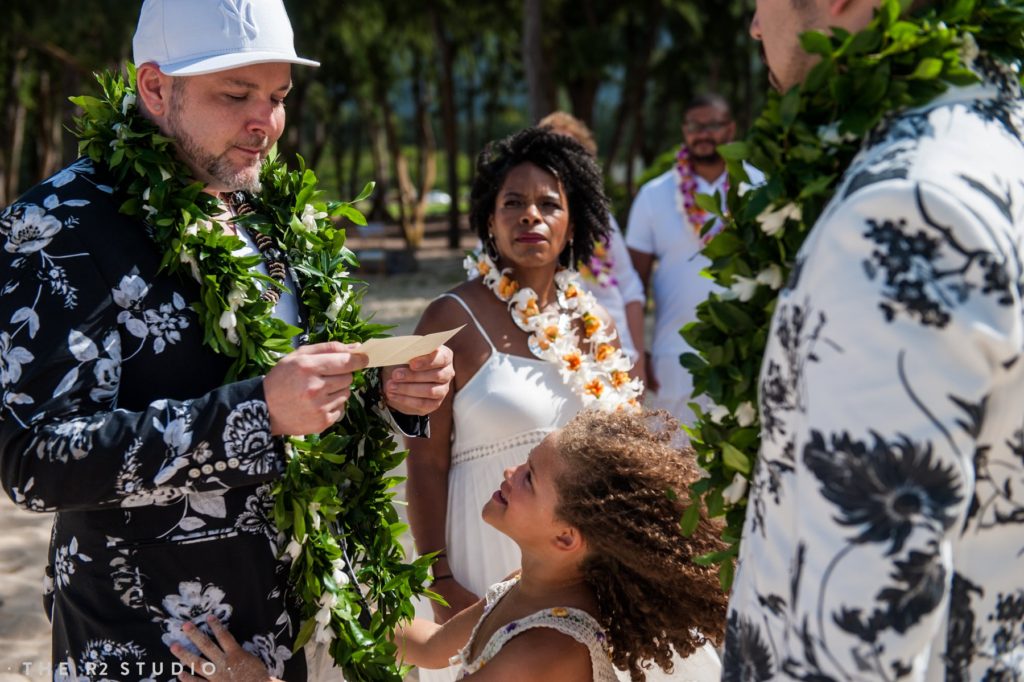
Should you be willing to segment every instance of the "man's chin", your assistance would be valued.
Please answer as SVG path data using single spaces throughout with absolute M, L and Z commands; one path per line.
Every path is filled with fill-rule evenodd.
M 261 191 L 262 187 L 259 177 L 259 167 L 255 168 L 248 168 L 242 171 L 230 175 L 224 174 L 219 174 L 215 176 L 218 183 L 230 192 L 241 191 L 252 193 L 257 193 Z
M 690 158 L 692 163 L 701 164 L 714 164 L 719 162 L 723 159 L 716 151 L 715 153 L 705 154 L 701 154 L 691 153 Z

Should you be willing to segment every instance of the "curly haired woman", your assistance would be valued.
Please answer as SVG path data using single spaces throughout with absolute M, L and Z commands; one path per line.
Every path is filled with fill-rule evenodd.
M 399 632 L 398 644 L 407 662 L 430 668 L 444 667 L 453 655 L 461 666 L 460 678 L 479 681 L 518 680 L 572 682 L 613 682 L 616 667 L 641 682 L 652 665 L 671 669 L 674 650 L 684 657 L 709 648 L 708 641 L 719 643 L 724 635 L 726 600 L 714 569 L 697 565 L 693 557 L 723 548 L 711 523 L 702 515 L 694 534 L 682 537 L 678 522 L 685 509 L 686 489 L 697 477 L 692 456 L 669 446 L 670 430 L 651 431 L 648 417 L 622 412 L 610 414 L 586 411 L 536 445 L 526 463 L 505 472 L 504 481 L 483 508 L 483 519 L 515 541 L 523 554 L 520 574 L 492 587 L 485 598 L 441 625 L 418 618 Z M 204 677 L 215 682 L 264 682 L 271 679 L 264 671 L 240 678 L 238 666 L 254 664 L 216 621 L 211 621 L 222 648 L 216 646 L 193 626 L 186 632 L 209 662 L 178 647 L 173 652 L 194 670 L 231 669 Z M 675 671 L 683 679 L 716 680 L 718 670 L 711 664 L 704 670 Z M 183 675 L 183 681 L 204 679 Z

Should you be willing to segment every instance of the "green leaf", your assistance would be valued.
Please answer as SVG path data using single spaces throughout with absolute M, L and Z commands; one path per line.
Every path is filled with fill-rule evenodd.
M 749 158 L 750 152 L 749 146 L 744 141 L 739 141 L 721 145 L 717 149 L 718 153 L 727 161 L 742 161 Z
M 751 463 L 749 457 L 730 443 L 724 441 L 721 445 L 722 454 L 725 465 L 736 471 L 749 475 L 751 472 Z
M 294 654 L 299 652 L 311 638 L 315 629 L 317 622 L 312 618 L 305 620 L 300 628 L 293 645 L 292 653 Z
M 356 225 L 363 226 L 367 225 L 367 221 L 364 215 L 359 211 L 353 207 L 348 205 L 340 205 L 338 209 L 339 214 L 347 218 Z
M 913 73 L 908 78 L 915 80 L 932 80 L 936 78 L 941 74 L 943 67 L 943 60 L 934 58 L 924 58 L 918 65 Z
M 697 193 L 694 198 L 695 202 L 699 208 L 712 215 L 721 217 L 723 215 L 722 210 L 721 198 L 717 195 L 710 195 L 702 193 Z
M 801 98 L 800 96 L 801 92 L 799 88 L 792 88 L 783 96 L 780 102 L 779 117 L 779 121 L 784 129 L 789 129 L 795 121 L 800 111 Z
M 683 535 L 688 536 L 692 535 L 696 529 L 700 519 L 700 500 L 690 502 L 680 521 L 680 528 Z
M 362 190 L 356 198 L 352 200 L 352 203 L 356 203 L 364 200 L 370 197 L 375 188 L 375 181 L 371 181 L 366 183 L 366 184 Z
M 804 50 L 809 53 L 825 56 L 831 56 L 832 52 L 832 46 L 830 38 L 820 31 L 809 31 L 800 34 L 799 39 Z

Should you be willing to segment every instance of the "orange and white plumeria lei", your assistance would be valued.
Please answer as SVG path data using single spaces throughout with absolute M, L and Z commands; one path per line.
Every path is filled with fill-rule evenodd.
M 530 287 L 520 287 L 509 268 L 500 270 L 484 251 L 467 254 L 463 264 L 470 280 L 479 278 L 499 299 L 507 304 L 513 320 L 518 327 L 529 334 L 528 345 L 534 356 L 557 365 L 564 381 L 576 393 L 581 396 L 586 407 L 609 411 L 624 409 L 640 410 L 639 398 L 643 390 L 643 382 L 628 375 L 631 365 L 626 355 L 612 343 L 617 335 L 595 312 L 596 300 L 580 283 L 579 273 L 561 268 L 555 275 L 557 311 L 541 312 L 537 295 Z

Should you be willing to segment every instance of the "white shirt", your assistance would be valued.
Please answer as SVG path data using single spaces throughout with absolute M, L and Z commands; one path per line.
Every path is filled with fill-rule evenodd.
M 290 325 L 299 326 L 300 322 L 298 300 L 295 294 L 297 287 L 289 268 L 284 284 L 286 291 L 281 291 L 279 300 L 274 308 L 273 316 Z M 245 229 L 236 224 L 235 228 L 237 236 L 244 242 L 244 246 L 234 251 L 233 255 L 240 257 L 246 257 L 260 255 L 257 245 Z M 265 261 L 261 258 L 256 267 L 261 274 L 270 277 Z M 261 287 L 271 285 L 260 283 Z
M 1024 679 L 1024 170 L 1024 105 L 1017 86 L 1007 79 L 1001 90 L 992 85 L 953 89 L 922 110 L 903 113 L 874 132 L 800 250 L 790 280 L 778 299 L 760 376 L 761 450 L 753 478 L 730 609 L 724 659 L 724 679 L 744 674 L 748 679 L 939 680 Z
M 679 333 L 680 328 L 696 319 L 696 306 L 707 299 L 710 292 L 719 288 L 709 279 L 700 275 L 709 262 L 700 252 L 703 247 L 702 241 L 681 208 L 682 204 L 678 197 L 678 174 L 674 167 L 647 183 L 640 189 L 630 211 L 626 240 L 627 248 L 652 255 L 658 260 L 651 278 L 651 286 L 655 307 L 655 326 L 650 346 L 652 354 L 676 356 L 691 350 Z M 723 174 L 712 183 L 697 175 L 697 193 L 714 195 L 717 190 L 725 199 L 727 174 Z

